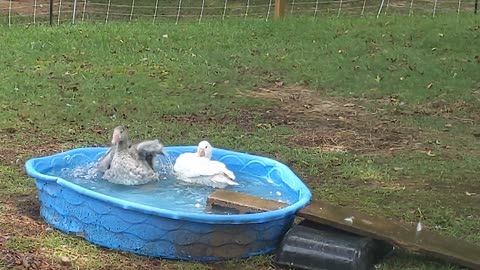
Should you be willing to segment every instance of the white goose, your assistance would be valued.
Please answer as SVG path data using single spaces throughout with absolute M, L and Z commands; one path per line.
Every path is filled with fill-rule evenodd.
M 173 169 L 176 174 L 178 179 L 186 182 L 206 185 L 218 188 L 223 188 L 230 185 L 238 185 L 238 183 L 234 181 L 235 177 L 234 173 L 227 168 L 223 162 L 211 160 L 213 148 L 208 141 L 203 141 L 198 144 L 197 151 L 194 153 L 182 153 L 176 160 Z

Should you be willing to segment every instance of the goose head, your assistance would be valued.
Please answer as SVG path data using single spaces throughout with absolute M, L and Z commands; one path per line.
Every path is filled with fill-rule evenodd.
M 122 126 L 118 126 L 114 128 L 114 129 L 112 137 L 112 145 L 122 144 L 126 144 L 128 141 L 128 132 L 126 127 Z
M 208 141 L 202 141 L 198 144 L 197 151 L 198 156 L 203 157 L 207 157 L 205 158 L 211 159 L 213 149 L 211 145 Z

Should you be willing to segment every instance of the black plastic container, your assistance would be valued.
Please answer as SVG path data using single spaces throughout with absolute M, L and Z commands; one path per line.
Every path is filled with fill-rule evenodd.
M 285 235 L 279 248 L 276 253 L 276 263 L 300 269 L 315 270 L 368 270 L 373 269 L 375 264 L 392 250 L 392 246 L 385 242 L 364 237 L 323 225 L 304 220 L 291 228 Z

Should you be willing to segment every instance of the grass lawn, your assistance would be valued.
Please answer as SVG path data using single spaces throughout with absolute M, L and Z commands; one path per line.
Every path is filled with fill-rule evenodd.
M 45 155 L 76 147 L 108 144 L 112 128 L 119 124 L 129 125 L 132 141 L 158 137 L 167 145 L 194 144 L 206 138 L 216 146 L 269 156 L 289 165 L 310 187 L 315 198 L 412 223 L 422 220 L 429 229 L 480 244 L 480 126 L 480 57 L 478 46 L 480 35 L 480 16 L 454 15 L 434 18 L 412 17 L 317 19 L 301 18 L 272 22 L 230 19 L 223 23 L 206 21 L 201 24 L 112 23 L 106 26 L 96 24 L 28 27 L 0 27 L 0 71 L 2 77 L 0 95 L 0 268 L 13 264 L 20 269 L 25 266 L 85 269 L 278 269 L 269 256 L 209 264 L 170 261 L 143 257 L 105 249 L 49 228 L 39 216 L 39 205 L 33 180 L 24 173 L 24 163 L 28 158 Z M 422 256 L 399 251 L 379 264 L 379 269 L 460 269 L 455 266 L 434 261 Z

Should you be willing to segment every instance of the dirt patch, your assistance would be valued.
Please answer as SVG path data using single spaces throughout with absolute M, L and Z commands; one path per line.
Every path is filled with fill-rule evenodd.
M 16 214 L 22 216 L 28 217 L 35 221 L 39 222 L 42 220 L 40 214 L 40 204 L 35 191 L 34 193 L 24 196 L 17 196 L 15 200 L 16 208 Z
M 14 234 L 23 234 L 31 236 L 35 236 L 41 233 L 45 230 L 46 226 L 44 223 L 39 220 L 32 219 L 32 218 L 18 213 L 15 211 L 16 209 L 11 203 L 9 209 L 2 213 L 0 221 L 0 224 L 3 229 L 7 229 L 8 228 L 13 229 Z M 8 203 L 4 205 L 10 205 Z M 24 226 L 19 226 L 21 224 Z M 36 210 L 38 211 L 38 207 Z
M 298 146 L 320 148 L 326 151 L 344 151 L 367 152 L 383 150 L 390 151 L 407 148 L 418 148 L 417 135 L 418 131 L 410 128 L 401 127 L 395 119 L 381 118 L 374 113 L 369 112 L 355 99 L 326 97 L 318 92 L 296 87 L 292 88 L 284 88 L 278 87 L 269 89 L 261 88 L 248 94 L 260 98 L 279 100 L 279 106 L 266 113 L 275 123 L 284 123 L 294 126 L 299 132 L 289 138 L 290 142 Z
M 35 8 L 35 15 L 42 16 L 47 16 L 49 9 L 49 0 L 37 0 L 36 5 L 36 9 L 34 6 L 34 2 L 30 0 L 0 0 L 0 10 L 8 14 L 10 7 L 12 15 L 20 15 L 22 16 L 31 15 L 33 16 Z M 57 3 L 54 4 L 57 5 Z
M 27 253 L 23 252 L 17 252 L 10 250 L 5 250 L 1 249 L 0 252 L 0 264 L 5 265 L 9 269 L 37 269 L 41 270 L 59 269 L 71 269 L 66 265 L 62 265 L 53 263 L 49 260 L 36 252 L 31 252 Z
M 49 260 L 40 254 L 40 253 L 34 246 L 27 251 L 20 251 L 9 248 L 6 243 L 13 237 L 19 238 L 26 237 L 35 237 L 41 234 L 45 231 L 46 227 L 42 222 L 14 212 L 15 208 L 5 204 L 7 209 L 0 215 L 0 241 L 0 265 L 5 266 L 9 269 L 67 269 L 67 267 L 62 265 L 54 264 Z
M 235 108 L 237 114 L 235 116 L 224 114 L 219 114 L 213 115 L 207 110 L 203 110 L 196 113 L 185 115 L 166 115 L 159 117 L 160 121 L 168 123 L 180 123 L 185 125 L 196 126 L 201 125 L 201 124 L 218 126 L 223 125 L 228 125 L 234 123 L 243 130 L 253 131 L 255 127 L 252 123 L 254 122 L 255 114 L 259 114 L 264 113 L 253 110 L 250 110 Z
M 12 165 L 18 167 L 23 167 L 26 159 L 35 156 L 44 156 L 69 149 L 74 147 L 78 137 L 81 138 L 81 134 L 62 134 L 61 132 L 55 133 L 54 132 L 48 133 L 38 130 L 34 128 L 30 129 L 26 128 L 11 128 L 13 127 L 0 130 L 0 163 Z M 88 132 L 91 134 L 96 134 L 107 137 L 107 135 L 111 131 L 103 127 L 93 126 L 84 132 Z
M 470 103 L 463 101 L 459 101 L 451 103 L 444 101 L 438 101 L 430 103 L 419 106 L 416 106 L 411 114 L 416 114 L 432 116 L 438 116 L 466 123 L 474 124 L 476 122 L 480 121 L 480 106 Z M 468 117 L 459 117 L 455 115 L 468 115 Z

